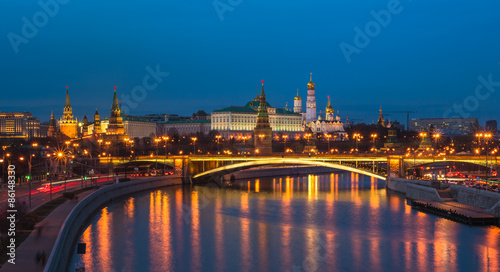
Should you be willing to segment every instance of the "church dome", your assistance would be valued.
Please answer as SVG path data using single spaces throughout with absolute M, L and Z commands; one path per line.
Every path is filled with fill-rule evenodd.
M 309 89 L 313 89 L 315 88 L 315 84 L 312 80 L 312 72 L 310 75 L 310 82 L 307 83 L 308 90 Z
M 297 95 L 294 99 L 295 100 L 302 100 L 300 96 Z

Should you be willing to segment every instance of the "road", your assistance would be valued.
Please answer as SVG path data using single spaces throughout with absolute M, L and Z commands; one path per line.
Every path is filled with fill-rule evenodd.
M 80 178 L 63 181 L 56 181 L 52 182 L 52 191 L 50 188 L 50 182 L 33 181 L 31 191 L 31 210 L 34 210 L 47 202 L 51 200 L 51 193 L 52 195 L 52 200 L 62 195 L 66 191 L 68 192 L 77 190 L 83 187 L 91 186 L 92 181 L 96 182 L 100 184 L 111 181 L 117 177 L 109 175 L 107 176 L 102 176 L 92 179 L 84 180 Z M 28 184 L 25 183 L 20 186 L 15 187 L 16 200 L 29 206 L 29 197 L 30 193 Z M 4 187 L 0 189 L 0 215 L 7 210 L 8 198 L 8 188 L 4 184 Z

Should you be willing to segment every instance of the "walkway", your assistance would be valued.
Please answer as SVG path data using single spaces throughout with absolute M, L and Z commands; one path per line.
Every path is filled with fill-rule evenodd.
M 47 260 L 59 233 L 60 229 L 68 215 L 77 204 L 72 200 L 68 200 L 53 211 L 42 221 L 37 224 L 36 227 L 42 226 L 42 232 L 40 236 L 38 233 L 37 228 L 31 232 L 30 236 L 16 249 L 16 264 L 14 265 L 6 262 L 1 268 L 0 272 L 20 271 L 27 272 L 43 271 L 42 267 L 36 263 L 36 253 L 44 250 Z M 80 201 L 95 191 L 93 190 L 89 190 L 78 195 L 79 202 Z

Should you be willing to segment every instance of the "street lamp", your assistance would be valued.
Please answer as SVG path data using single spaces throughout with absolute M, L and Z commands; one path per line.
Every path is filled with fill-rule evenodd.
M 354 141 L 355 139 L 356 147 L 356 152 L 358 149 L 358 141 L 360 141 L 360 134 L 358 133 L 354 133 L 353 136 Z
M 215 137 L 217 140 L 218 154 L 220 154 L 220 141 L 221 135 L 216 135 Z
M 288 135 L 282 135 L 282 137 L 284 140 L 284 150 L 286 154 L 286 141 L 288 137 Z
M 155 170 L 157 174 L 158 170 L 157 159 L 159 151 L 158 149 L 159 147 L 159 142 L 162 140 L 159 138 L 155 138 L 154 140 L 156 143 L 156 159 L 155 157 L 156 166 Z
M 326 150 L 330 151 L 330 140 L 332 136 L 331 134 L 325 134 L 326 139 L 327 137 L 328 143 L 328 149 Z
M 373 141 L 373 146 L 375 151 L 376 149 L 376 145 L 375 144 L 376 138 L 379 136 L 376 134 L 371 134 L 370 137 L 371 137 Z
M 195 145 L 197 138 L 198 137 L 191 137 L 191 139 L 193 142 L 193 153 L 195 156 L 196 152 Z

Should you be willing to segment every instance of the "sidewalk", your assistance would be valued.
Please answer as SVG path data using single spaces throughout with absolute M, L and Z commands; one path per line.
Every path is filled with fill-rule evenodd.
M 72 200 L 68 200 L 53 211 L 42 221 L 37 224 L 36 227 L 43 226 L 43 229 L 41 235 L 38 234 L 37 228 L 34 229 L 29 236 L 16 250 L 16 261 L 15 265 L 11 264 L 7 262 L 1 267 L 0 272 L 6 272 L 17 271 L 28 272 L 43 271 L 41 265 L 36 262 L 36 255 L 38 251 L 45 252 L 47 261 L 59 233 L 60 229 L 66 218 L 72 210 L 77 204 Z M 78 195 L 78 200 L 81 201 L 95 191 L 93 190 L 89 190 Z

